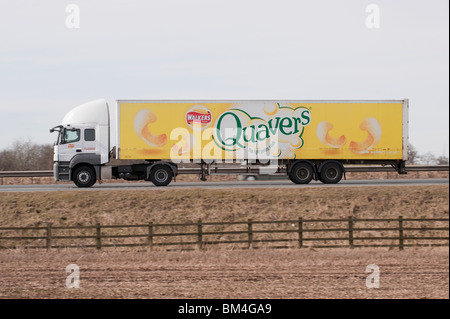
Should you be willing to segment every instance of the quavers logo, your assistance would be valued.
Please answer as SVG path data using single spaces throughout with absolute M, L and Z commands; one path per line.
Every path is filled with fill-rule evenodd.
M 284 153 L 290 152 L 303 146 L 303 141 L 302 136 L 304 131 L 304 127 L 311 123 L 311 114 L 310 110 L 302 106 L 295 108 L 279 105 L 281 104 L 277 103 L 272 105 L 267 105 L 263 108 L 265 114 L 260 117 L 251 115 L 241 109 L 231 109 L 221 114 L 217 119 L 214 125 L 213 134 L 214 140 L 218 146 L 227 151 L 233 151 L 244 148 L 250 147 L 265 148 L 270 147 L 272 155 L 279 157 Z
M 195 122 L 199 124 L 202 130 L 209 126 L 212 120 L 212 116 L 210 111 L 204 106 L 200 105 L 195 105 L 187 111 L 186 116 L 186 122 L 192 129 L 193 127 L 194 122 Z

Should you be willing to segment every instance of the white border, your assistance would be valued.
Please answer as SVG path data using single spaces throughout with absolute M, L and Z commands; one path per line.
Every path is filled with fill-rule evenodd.
M 404 161 L 408 160 L 409 138 L 409 100 L 404 98 L 403 103 L 403 108 L 402 112 L 403 118 L 402 116 L 403 140 L 403 152 L 402 156 Z
M 404 103 L 406 100 L 285 100 L 279 99 L 281 100 L 147 100 L 125 99 L 120 99 L 115 101 L 118 103 L 246 103 L 253 102 L 257 103 L 266 102 L 271 103 L 269 102 L 298 103 Z
M 116 159 L 120 159 L 120 102 L 118 99 L 116 102 Z

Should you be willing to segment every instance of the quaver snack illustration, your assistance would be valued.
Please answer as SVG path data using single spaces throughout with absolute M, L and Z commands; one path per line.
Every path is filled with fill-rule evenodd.
M 320 142 L 331 147 L 335 148 L 339 148 L 345 145 L 347 141 L 345 135 L 342 135 L 338 138 L 334 138 L 329 135 L 329 131 L 331 131 L 334 127 L 332 123 L 325 121 L 321 121 L 317 126 L 316 132 L 318 139 L 319 137 Z
M 354 153 L 360 154 L 367 153 L 371 149 L 378 144 L 381 138 L 382 132 L 381 126 L 377 119 L 372 117 L 368 117 L 360 124 L 359 128 L 362 130 L 367 132 L 367 138 L 363 141 L 359 142 L 351 141 L 349 146 L 351 151 Z M 344 146 L 347 142 L 347 137 L 343 134 L 337 138 L 330 136 L 329 133 L 334 127 L 332 123 L 326 121 L 322 121 L 317 125 L 316 132 L 317 136 L 321 143 L 333 148 L 340 148 Z
M 366 152 L 379 143 L 381 138 L 382 132 L 381 126 L 377 119 L 372 117 L 367 118 L 361 123 L 359 128 L 364 131 L 367 131 L 368 134 L 366 139 L 364 141 L 360 142 L 351 141 L 350 145 L 350 149 L 355 153 L 359 153 Z
M 152 134 L 149 128 L 149 124 L 153 123 L 157 121 L 157 117 L 151 110 L 147 109 L 141 109 L 136 115 L 134 119 L 134 128 L 136 135 L 144 141 L 149 145 L 153 147 L 159 147 L 164 146 L 167 142 L 167 138 L 166 134 L 159 134 L 161 135 Z

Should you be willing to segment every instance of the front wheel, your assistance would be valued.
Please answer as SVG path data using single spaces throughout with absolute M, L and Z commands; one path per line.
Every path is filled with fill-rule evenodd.
M 96 181 L 96 177 L 95 172 L 91 167 L 87 166 L 82 166 L 75 169 L 75 170 L 73 174 L 73 180 L 76 186 L 79 187 L 90 187 L 94 185 Z
M 152 183 L 156 186 L 167 186 L 171 181 L 173 177 L 173 175 L 172 171 L 168 166 L 164 165 L 157 165 L 151 170 L 150 175 L 150 179 Z

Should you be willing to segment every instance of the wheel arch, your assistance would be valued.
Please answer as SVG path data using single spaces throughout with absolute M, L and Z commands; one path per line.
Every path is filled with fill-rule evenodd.
M 70 161 L 69 168 L 70 174 L 70 178 L 73 182 L 73 174 L 74 172 L 78 167 L 85 166 L 89 167 L 93 169 L 96 175 L 96 179 L 100 177 L 100 168 L 101 158 L 99 154 L 91 154 L 87 153 L 89 154 L 78 154 L 73 157 Z

